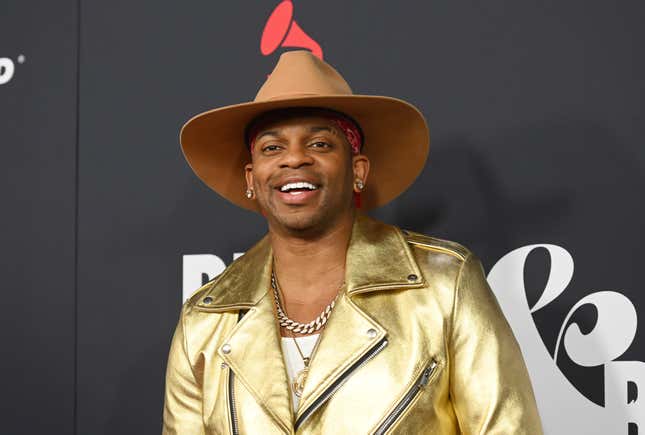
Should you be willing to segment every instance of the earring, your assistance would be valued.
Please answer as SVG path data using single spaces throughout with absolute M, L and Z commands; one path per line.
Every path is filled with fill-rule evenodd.
M 250 189 L 247 189 L 245 193 L 247 198 L 250 199 L 252 199 L 254 195 L 253 189 L 249 188 Z
M 365 186 L 363 181 L 361 179 L 357 178 L 355 181 L 355 185 L 358 190 L 361 191 L 363 190 Z

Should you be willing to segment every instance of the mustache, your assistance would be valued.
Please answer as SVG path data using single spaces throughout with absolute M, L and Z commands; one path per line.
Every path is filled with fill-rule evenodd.
M 268 180 L 268 184 L 272 187 L 276 187 L 282 184 L 285 180 L 295 178 L 301 178 L 311 182 L 316 185 L 320 185 L 323 178 L 317 171 L 311 170 L 300 170 L 286 169 L 286 170 L 278 172 L 270 176 Z

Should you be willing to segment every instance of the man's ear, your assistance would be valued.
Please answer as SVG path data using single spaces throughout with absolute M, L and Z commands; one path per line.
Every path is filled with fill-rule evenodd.
M 245 177 L 247 185 L 247 189 L 253 189 L 253 174 L 252 169 L 253 171 L 253 164 L 251 163 L 247 163 L 244 168 L 245 172 Z
M 358 178 L 362 181 L 364 185 L 367 185 L 367 179 L 369 172 L 370 166 L 370 162 L 368 156 L 361 154 L 353 156 L 352 161 L 354 177 L 355 182 Z

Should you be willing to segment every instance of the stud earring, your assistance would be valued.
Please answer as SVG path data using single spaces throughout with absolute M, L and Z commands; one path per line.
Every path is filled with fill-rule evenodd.
M 361 179 L 357 178 L 355 181 L 355 185 L 358 190 L 361 191 L 363 190 L 365 186 L 363 181 Z
M 252 199 L 254 195 L 253 189 L 249 189 L 251 188 L 247 189 L 245 193 L 247 198 L 250 199 Z

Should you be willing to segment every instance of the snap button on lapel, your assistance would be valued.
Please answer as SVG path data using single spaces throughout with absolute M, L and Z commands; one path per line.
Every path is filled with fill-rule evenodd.
M 227 368 L 229 366 L 224 362 L 222 362 L 220 367 L 223 369 Z
M 213 300 L 212 297 L 206 297 L 203 299 L 203 303 L 205 304 L 209 304 L 212 303 Z
M 227 343 L 221 347 L 222 352 L 225 354 L 229 354 L 231 351 L 231 345 Z
M 370 338 L 375 338 L 377 335 L 377 331 L 373 328 L 371 328 L 367 330 L 367 336 Z
M 418 279 L 417 275 L 413 274 L 411 274 L 407 276 L 408 281 L 412 282 L 417 280 Z

